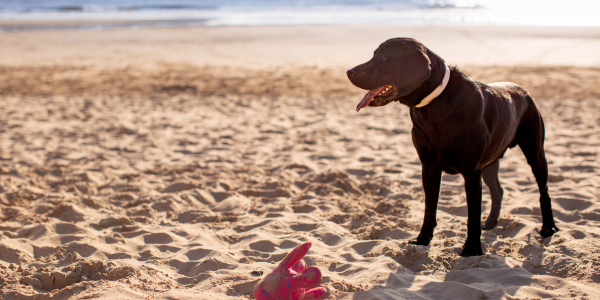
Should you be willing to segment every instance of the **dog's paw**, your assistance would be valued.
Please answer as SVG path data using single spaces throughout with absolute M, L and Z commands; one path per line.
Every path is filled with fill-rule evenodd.
M 560 230 L 554 225 L 552 226 L 546 227 L 542 227 L 542 229 L 540 231 L 540 235 L 544 238 L 550 237 Z
M 475 241 L 471 241 L 467 240 L 463 246 L 463 250 L 460 255 L 463 257 L 478 256 L 483 255 L 483 251 L 482 250 L 480 241 L 476 240 Z
M 483 230 L 491 230 L 495 228 L 497 224 L 497 220 L 491 220 L 488 218 L 485 223 L 482 227 Z

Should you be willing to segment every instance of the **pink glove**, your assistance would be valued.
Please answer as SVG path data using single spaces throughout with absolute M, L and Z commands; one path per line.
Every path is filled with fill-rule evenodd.
M 319 287 L 322 281 L 322 275 L 320 270 L 316 267 L 308 267 L 302 258 L 306 255 L 312 245 L 309 241 L 296 248 L 282 260 L 278 266 L 273 271 L 258 282 L 254 289 L 254 296 L 256 300 L 321 300 L 329 297 L 329 290 L 323 287 Z

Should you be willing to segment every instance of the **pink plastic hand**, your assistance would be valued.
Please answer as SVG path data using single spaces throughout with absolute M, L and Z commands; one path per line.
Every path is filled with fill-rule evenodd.
M 319 300 L 326 299 L 329 295 L 329 290 L 323 287 L 319 287 L 322 281 L 322 275 L 320 271 L 317 267 L 308 267 L 302 258 L 306 255 L 312 245 L 309 241 L 296 248 L 282 260 L 278 266 L 273 271 L 258 282 L 254 289 L 254 296 L 256 300 Z

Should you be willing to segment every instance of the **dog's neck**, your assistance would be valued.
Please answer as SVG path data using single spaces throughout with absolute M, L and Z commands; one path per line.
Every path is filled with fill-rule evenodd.
M 435 89 L 427 96 L 418 103 L 415 107 L 418 108 L 424 107 L 430 103 L 443 92 L 448 83 L 450 76 L 450 71 L 448 67 L 444 63 L 445 73 L 445 74 L 442 81 L 439 86 Z

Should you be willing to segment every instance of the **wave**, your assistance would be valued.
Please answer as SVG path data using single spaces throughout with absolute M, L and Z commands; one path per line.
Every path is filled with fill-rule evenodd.
M 26 13 L 39 12 L 108 12 L 154 10 L 213 10 L 224 9 L 228 10 L 247 9 L 279 9 L 302 8 L 357 8 L 361 7 L 369 9 L 375 8 L 384 9 L 412 9 L 441 8 L 483 8 L 483 5 L 472 1 L 447 1 L 441 0 L 437 1 L 427 0 L 373 0 L 369 1 L 363 0 L 331 0 L 327 1 L 309 0 L 302 1 L 246 0 L 228 0 L 220 1 L 216 0 L 182 1 L 177 2 L 165 0 L 156 1 L 152 3 L 142 0 L 106 1 L 74 0 L 65 5 L 62 0 L 44 1 L 36 1 L 12 2 L 8 4 L 0 2 L 0 12 Z
M 158 5 L 136 6 L 130 6 L 126 5 L 122 6 L 111 6 L 89 5 L 68 5 L 64 6 L 53 6 L 31 7 L 16 9 L 11 9 L 0 7 L 0 12 L 27 13 L 50 12 L 108 12 L 131 11 L 156 10 L 215 10 L 220 8 L 216 6 L 203 6 L 199 5 L 195 6 L 189 5 Z
M 583 0 L 570 0 L 569 5 L 563 3 L 542 5 L 540 1 L 504 0 L 457 0 L 453 1 L 431 0 L 307 0 L 300 1 L 282 0 L 203 0 L 199 1 L 183 0 L 177 1 L 155 0 L 151 3 L 147 0 L 104 0 L 102 5 L 96 5 L 97 0 L 30 0 L 23 3 L 35 3 L 26 7 L 20 4 L 6 5 L 7 1 L 0 0 L 0 26 L 0 31 L 89 29 L 157 27 L 224 26 L 309 25 L 362 23 L 409 24 L 489 24 L 551 26 L 600 26 L 600 19 L 597 14 L 600 4 L 584 4 Z M 71 1 L 76 4 L 65 5 L 66 1 Z M 86 24 L 71 25 L 78 22 Z M 9 3 L 21 3 L 19 0 Z

